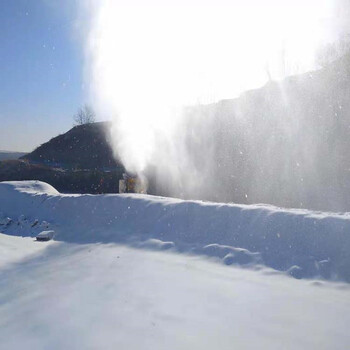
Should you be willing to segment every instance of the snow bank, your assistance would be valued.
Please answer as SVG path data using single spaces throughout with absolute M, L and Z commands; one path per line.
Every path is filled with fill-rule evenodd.
M 68 195 L 60 194 L 52 187 L 39 181 L 26 181 L 22 182 L 0 182 L 0 221 L 7 223 L 0 226 L 0 231 L 9 234 L 27 236 L 33 235 L 40 225 L 49 226 L 57 233 L 55 240 L 80 243 L 108 242 L 124 242 L 136 246 L 162 250 L 167 249 L 205 255 L 222 260 L 226 265 L 236 264 L 256 267 L 262 264 L 287 273 L 297 278 L 322 278 L 350 282 L 350 213 L 326 213 L 303 210 L 288 210 L 265 205 L 245 205 L 221 204 L 197 201 L 185 201 L 176 199 L 143 195 Z M 38 223 L 32 228 L 34 222 Z
M 11 237 L 7 235 L 0 234 L 0 269 L 11 264 L 17 263 L 25 259 L 30 259 L 34 257 L 38 254 L 43 252 L 48 246 L 52 246 L 59 243 L 55 242 L 48 242 L 44 245 L 45 244 L 33 244 L 33 239 L 26 237 Z
M 349 286 L 324 282 L 296 281 L 286 277 L 237 268 L 230 268 L 206 261 L 199 257 L 136 249 L 121 244 L 77 244 L 57 242 L 49 242 L 46 251 L 17 264 L 0 268 L 0 346 L 2 350 L 34 349 L 39 350 L 124 349 L 165 350 L 259 349 L 266 350 L 310 350 L 347 349 L 349 344 L 350 301 Z M 8 241 L 8 246 L 15 246 L 17 240 L 27 240 L 22 238 L 0 235 Z M 32 246 L 47 246 L 33 241 Z

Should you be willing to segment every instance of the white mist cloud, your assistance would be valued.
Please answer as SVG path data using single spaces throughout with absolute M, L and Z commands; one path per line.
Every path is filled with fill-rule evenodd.
M 91 87 L 92 101 L 101 115 L 111 116 L 114 126 L 112 131 L 115 150 L 128 170 L 141 173 L 149 166 L 154 166 L 174 176 L 174 181 L 178 181 L 185 172 L 192 172 L 191 163 L 186 157 L 186 148 L 181 137 L 182 108 L 189 105 L 214 102 L 224 98 L 233 98 L 246 89 L 260 86 L 265 83 L 269 76 L 279 79 L 288 74 L 305 71 L 314 67 L 314 53 L 321 40 L 326 35 L 321 22 L 330 15 L 331 1 L 310 0 L 306 2 L 298 0 L 290 1 L 271 0 L 265 1 L 184 0 L 172 1 L 102 0 L 89 2 L 90 7 L 91 25 L 87 37 L 87 72 Z

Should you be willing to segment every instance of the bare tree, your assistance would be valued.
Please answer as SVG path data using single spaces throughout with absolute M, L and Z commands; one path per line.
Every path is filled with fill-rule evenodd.
M 81 125 L 93 123 L 95 122 L 95 113 L 93 109 L 88 105 L 83 105 L 85 106 L 80 107 L 77 112 L 74 116 L 74 119 L 75 125 Z

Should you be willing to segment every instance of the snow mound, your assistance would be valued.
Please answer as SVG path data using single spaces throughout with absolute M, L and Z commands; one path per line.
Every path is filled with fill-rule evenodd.
M 236 264 L 243 265 L 263 263 L 262 262 L 261 254 L 256 252 L 250 252 L 249 250 L 241 248 L 236 248 L 231 246 L 215 244 L 205 245 L 201 250 L 197 251 L 209 256 L 221 258 L 223 262 L 227 265 Z
M 256 266 L 263 264 L 276 270 L 282 271 L 296 278 L 319 278 L 350 282 L 350 213 L 328 213 L 303 210 L 283 209 L 265 205 L 247 205 L 225 204 L 183 200 L 145 195 L 72 195 L 60 194 L 49 185 L 36 181 L 0 183 L 0 232 L 14 235 L 31 236 L 45 229 L 54 229 L 57 234 L 55 240 L 78 243 L 109 243 L 118 242 L 155 250 L 171 249 L 179 252 L 199 254 L 219 259 L 226 265 Z
M 52 186 L 44 182 L 38 181 L 3 181 L 5 182 L 1 182 L 2 187 L 7 188 L 8 191 L 13 191 L 13 190 L 26 193 L 36 194 L 40 194 L 45 193 L 45 194 L 56 195 L 60 193 Z
M 135 246 L 142 248 L 146 248 L 156 250 L 166 250 L 174 248 L 175 246 L 174 242 L 165 242 L 161 240 L 157 239 L 149 239 L 145 241 L 139 243 Z

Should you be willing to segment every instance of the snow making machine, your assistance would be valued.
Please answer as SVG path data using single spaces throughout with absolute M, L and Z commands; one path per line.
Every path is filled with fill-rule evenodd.
M 123 174 L 123 179 L 119 180 L 119 193 L 139 193 L 146 194 L 147 192 L 147 188 L 146 181 L 141 179 L 141 178 L 136 175 L 126 173 Z

